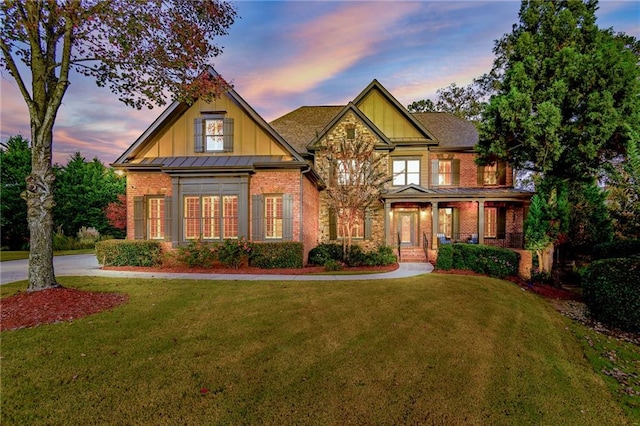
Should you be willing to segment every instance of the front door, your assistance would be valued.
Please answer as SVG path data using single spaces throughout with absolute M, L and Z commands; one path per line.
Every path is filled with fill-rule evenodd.
M 416 236 L 416 212 L 399 212 L 397 216 L 397 231 L 400 241 L 401 245 L 406 246 L 415 246 L 417 241 Z

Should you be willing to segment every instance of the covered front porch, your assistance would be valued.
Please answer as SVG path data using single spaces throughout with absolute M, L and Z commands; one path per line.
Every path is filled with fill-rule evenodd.
M 440 245 L 458 242 L 489 245 L 515 249 L 522 249 L 524 245 L 523 229 L 530 196 L 529 192 L 510 189 L 442 189 L 432 190 L 413 185 L 385 194 L 384 198 L 385 238 L 387 244 L 400 250 L 412 247 L 421 249 L 426 253 L 430 250 L 436 250 Z

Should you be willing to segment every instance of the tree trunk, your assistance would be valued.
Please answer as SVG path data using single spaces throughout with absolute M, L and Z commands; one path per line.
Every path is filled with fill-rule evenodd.
M 27 178 L 27 188 L 25 197 L 27 202 L 27 217 L 30 234 L 30 246 L 28 276 L 28 291 L 37 291 L 60 286 L 55 280 L 53 262 L 53 217 L 52 210 L 55 204 L 53 190 L 53 184 L 55 177 L 52 166 L 52 129 L 39 129 L 32 124 L 32 172 Z
M 552 242 L 548 246 L 541 250 L 535 250 L 538 258 L 538 264 L 540 272 L 546 276 L 546 277 L 550 277 L 551 275 L 553 263 L 554 245 Z

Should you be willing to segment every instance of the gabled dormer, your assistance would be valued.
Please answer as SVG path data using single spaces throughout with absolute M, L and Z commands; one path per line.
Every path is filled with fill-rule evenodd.
M 375 78 L 354 100 L 353 102 L 364 115 L 381 130 L 392 143 L 397 146 L 431 146 L 439 144 L 437 138 L 409 113 Z

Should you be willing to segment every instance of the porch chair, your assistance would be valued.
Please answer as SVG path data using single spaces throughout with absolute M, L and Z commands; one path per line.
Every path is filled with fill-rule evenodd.
M 447 244 L 451 244 L 451 240 L 447 239 L 445 235 L 446 234 L 440 233 L 437 235 L 439 245 Z

